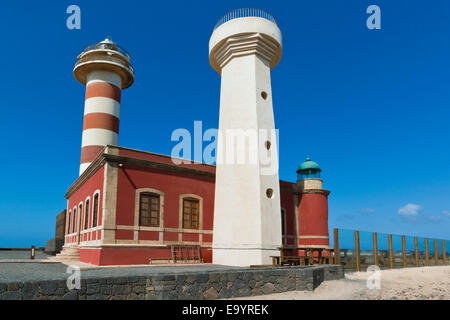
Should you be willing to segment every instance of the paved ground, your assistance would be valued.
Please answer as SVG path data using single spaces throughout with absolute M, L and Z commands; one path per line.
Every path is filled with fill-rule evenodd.
M 63 264 L 59 263 L 26 263 L 23 262 L 19 263 L 0 263 L 0 283 L 11 282 L 33 281 L 36 280 L 63 280 L 68 278 L 69 274 L 66 274 L 67 267 Z
M 390 300 L 403 299 L 407 300 L 422 299 L 450 299 L 450 266 L 441 266 L 437 267 L 431 267 L 385 270 L 380 271 L 381 289 L 367 289 L 367 278 L 373 274 L 362 272 L 350 272 L 346 273 L 345 279 L 323 282 L 314 292 L 302 291 L 295 291 L 269 295 L 245 298 L 243 299 L 294 300 L 318 300 L 322 299 L 343 300 L 354 300 L 377 299 Z M 29 251 L 0 251 L 0 279 L 0 283 L 21 281 L 46 280 L 66 280 L 69 275 L 67 269 L 70 262 L 63 263 L 51 262 L 47 260 L 22 262 L 2 262 L 1 260 L 10 259 L 28 259 Z M 100 267 L 79 263 L 73 263 L 81 268 L 81 278 L 106 277 L 147 276 L 157 274 L 179 273 L 205 271 L 219 271 L 244 268 L 215 265 L 166 265 L 114 267 Z M 39 259 L 48 257 L 40 252 Z
M 237 269 L 247 269 L 243 268 L 215 265 L 181 265 L 177 266 L 147 266 L 125 267 L 118 268 L 116 267 L 95 267 L 91 269 L 81 269 L 81 278 L 112 277 L 141 276 L 146 276 L 156 274 L 167 274 L 204 271 L 219 271 Z M 0 283 L 22 281 L 47 280 L 64 280 L 68 278 L 70 274 L 66 273 L 68 268 L 65 264 L 53 262 L 29 263 L 22 262 L 18 263 L 10 263 L 0 262 Z
M 26 251 L 18 250 L 0 250 L 0 261 L 3 260 L 29 260 L 30 258 L 30 250 Z M 36 251 L 36 259 L 45 259 L 49 257 L 51 257 L 41 251 Z

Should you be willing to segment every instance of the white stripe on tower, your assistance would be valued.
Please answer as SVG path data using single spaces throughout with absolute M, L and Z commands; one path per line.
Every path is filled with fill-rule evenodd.
M 91 97 L 85 101 L 85 108 L 84 115 L 91 113 L 105 113 L 113 115 L 119 118 L 120 114 L 120 103 L 116 101 L 113 99 L 102 97 Z
M 99 129 L 93 128 L 95 129 L 87 129 L 83 130 L 82 144 L 82 148 L 90 146 L 101 146 L 103 147 L 107 145 L 117 145 L 118 141 L 118 134 L 111 130 L 103 129 Z
M 120 112 L 120 102 L 122 81 L 120 76 L 114 72 L 103 70 L 89 72 L 87 77 L 85 106 L 83 127 L 82 146 L 80 165 L 80 176 L 106 145 L 118 145 L 119 120 Z

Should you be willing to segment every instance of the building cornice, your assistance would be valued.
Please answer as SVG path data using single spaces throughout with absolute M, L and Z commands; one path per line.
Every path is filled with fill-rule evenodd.
M 124 165 L 126 164 L 133 165 L 141 167 L 149 168 L 161 170 L 165 170 L 179 173 L 190 174 L 200 176 L 210 177 L 214 178 L 215 174 L 211 172 L 190 168 L 185 167 L 174 164 L 169 164 L 157 162 L 149 160 L 140 159 L 124 156 L 116 155 L 104 154 L 105 159 L 109 162 L 113 162 Z
M 211 178 L 215 178 L 215 173 L 196 169 L 179 166 L 175 164 L 169 164 L 157 162 L 149 160 L 140 159 L 129 157 L 105 153 L 101 153 L 72 185 L 68 190 L 65 196 L 66 199 L 70 198 L 94 173 L 107 162 L 112 163 L 126 165 L 130 165 L 147 168 L 158 170 L 163 170 L 178 173 Z
M 332 191 L 321 189 L 306 189 L 302 190 L 299 190 L 298 193 L 301 194 L 322 194 L 326 196 L 328 196 L 331 192 Z
M 228 38 L 220 45 L 218 47 L 213 54 L 216 62 L 220 69 L 221 69 L 234 58 L 236 57 L 248 55 L 256 55 L 267 61 L 270 65 L 276 55 L 277 50 L 279 46 L 277 42 L 261 33 L 252 33 L 243 35 L 233 36 Z

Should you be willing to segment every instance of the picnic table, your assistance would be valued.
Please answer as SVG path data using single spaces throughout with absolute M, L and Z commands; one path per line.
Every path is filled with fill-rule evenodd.
M 334 249 L 322 247 L 310 247 L 301 246 L 297 247 L 280 247 L 280 256 L 271 256 L 272 260 L 272 265 L 276 266 L 291 265 L 311 265 L 316 262 L 319 264 L 332 264 L 334 261 Z M 303 255 L 299 254 L 303 250 Z
M 311 247 L 299 246 L 298 249 L 300 250 L 304 250 L 308 256 L 312 258 L 313 260 L 318 262 L 318 264 L 333 264 L 334 262 L 334 249 L 326 247 Z

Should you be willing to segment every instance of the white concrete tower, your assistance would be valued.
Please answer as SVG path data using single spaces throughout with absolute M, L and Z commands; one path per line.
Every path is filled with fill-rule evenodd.
M 274 18 L 264 11 L 257 9 L 240 9 L 229 13 L 216 24 L 209 43 L 209 58 L 211 66 L 221 75 L 219 138 L 217 153 L 213 239 L 213 263 L 227 265 L 242 266 L 268 264 L 272 261 L 269 256 L 278 255 L 281 244 L 281 215 L 278 168 L 277 139 L 273 134 L 275 129 L 273 111 L 270 72 L 280 61 L 282 53 L 282 36 Z M 233 138 L 233 134 L 239 135 L 239 132 L 246 133 L 246 145 Z M 271 156 L 271 163 L 263 163 L 263 157 Z M 245 162 L 237 160 L 244 155 Z
M 119 122 L 120 112 L 121 90 L 130 87 L 134 81 L 134 70 L 130 63 L 130 57 L 128 53 L 113 42 L 108 36 L 106 39 L 96 44 L 87 47 L 78 57 L 73 72 L 76 79 L 86 86 L 85 104 L 83 128 L 82 144 L 79 175 L 81 175 L 94 159 L 99 152 L 107 145 L 118 145 Z

